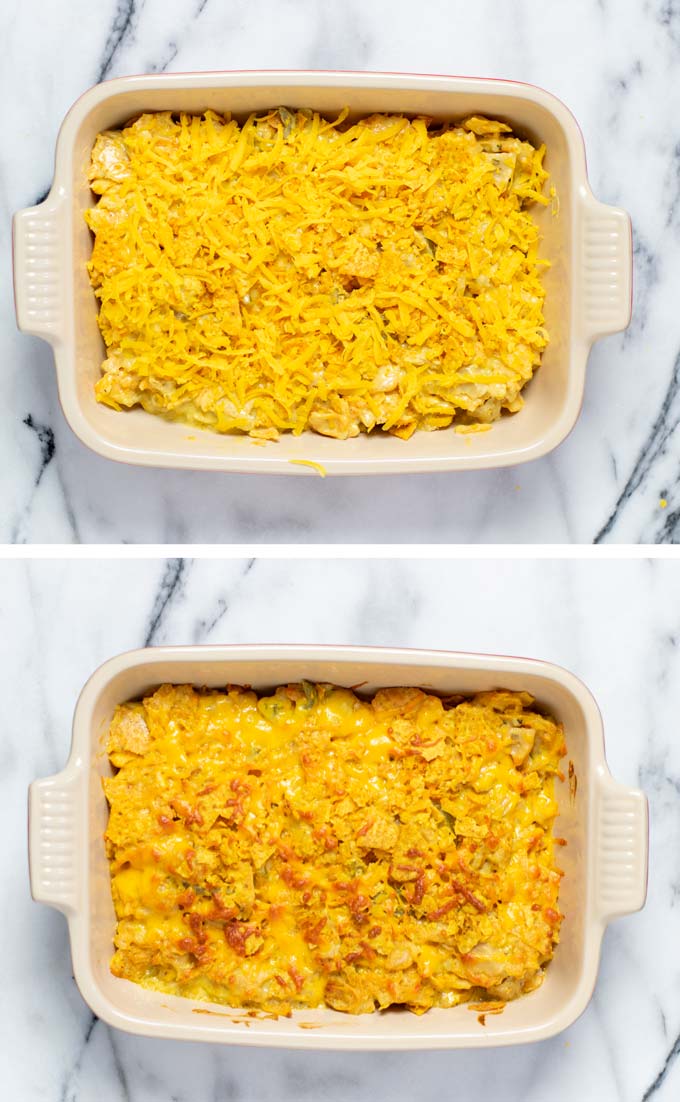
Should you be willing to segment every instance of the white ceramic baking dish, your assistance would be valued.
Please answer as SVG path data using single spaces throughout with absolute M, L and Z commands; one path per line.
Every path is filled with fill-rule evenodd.
M 313 470 L 290 460 L 319 462 L 328 474 L 365 474 L 470 469 L 511 465 L 539 457 L 558 445 L 572 429 L 581 407 L 588 351 L 595 338 L 624 329 L 631 318 L 631 225 L 625 212 L 596 202 L 588 186 L 583 139 L 574 117 L 559 100 L 538 87 L 513 82 L 440 76 L 334 72 L 259 72 L 255 71 L 125 77 L 93 87 L 78 100 L 67 115 L 58 137 L 54 183 L 46 201 L 14 216 L 14 283 L 18 327 L 50 342 L 54 349 L 60 398 L 68 423 L 84 443 L 107 458 L 144 465 L 222 471 L 312 474 Z M 462 436 L 453 431 L 419 432 L 407 442 L 380 432 L 344 442 L 307 433 L 262 448 L 246 436 L 224 436 L 168 422 L 140 410 L 121 413 L 96 403 L 93 392 L 105 351 L 97 325 L 97 304 L 85 271 L 93 242 L 82 213 L 95 202 L 86 179 L 90 153 L 97 132 L 120 125 L 142 111 L 230 111 L 238 117 L 279 105 L 312 107 L 331 116 L 347 104 L 354 116 L 378 112 L 401 112 L 457 120 L 475 111 L 510 121 L 519 134 L 547 143 L 546 164 L 559 197 L 559 211 L 536 209 L 543 237 L 542 255 L 553 264 L 546 274 L 546 322 L 552 337 L 540 370 L 526 390 L 526 406 L 518 415 L 505 417 L 488 432 Z
M 60 909 L 68 919 L 75 979 L 86 1002 L 101 1019 L 121 1029 L 151 1036 L 241 1044 L 274 1045 L 294 1048 L 381 1049 L 477 1047 L 527 1042 L 547 1038 L 571 1024 L 585 1008 L 594 989 L 603 934 L 608 921 L 643 907 L 647 880 L 647 801 L 641 792 L 615 784 L 605 764 L 601 718 L 594 700 L 582 682 L 564 669 L 535 660 L 435 651 L 353 647 L 275 646 L 149 648 L 120 655 L 101 666 L 85 685 L 74 713 L 72 752 L 64 772 L 30 785 L 29 832 L 31 886 L 34 899 Z M 355 1017 L 328 1010 L 296 1012 L 291 1018 L 268 1019 L 150 991 L 111 975 L 109 968 L 115 923 L 103 837 L 108 812 L 100 780 L 111 772 L 103 743 L 113 711 L 118 702 L 138 697 L 164 681 L 214 687 L 243 682 L 261 690 L 302 678 L 358 687 L 367 694 L 383 686 L 414 685 L 445 693 L 471 693 L 499 687 L 528 691 L 565 725 L 568 754 L 576 778 L 557 786 L 561 811 L 554 829 L 569 842 L 559 856 L 565 872 L 559 903 L 565 917 L 560 941 L 542 986 L 481 1023 L 465 1006 L 414 1015 L 393 1011 Z

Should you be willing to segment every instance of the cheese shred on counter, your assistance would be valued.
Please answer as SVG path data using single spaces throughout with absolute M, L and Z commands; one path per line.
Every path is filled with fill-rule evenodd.
M 548 339 L 544 326 L 539 235 L 531 204 L 546 204 L 544 149 L 518 139 L 504 123 L 474 116 L 459 125 L 433 125 L 427 118 L 375 115 L 348 125 L 345 111 L 332 122 L 311 111 L 278 109 L 240 124 L 227 115 L 145 114 L 122 129 L 99 134 L 93 148 L 89 178 L 99 201 L 85 216 L 95 239 L 88 273 L 100 303 L 99 324 L 108 351 L 96 389 L 97 399 L 118 410 L 133 407 L 223 433 L 242 432 L 264 441 L 309 430 L 343 439 L 379 429 L 407 439 L 415 430 L 487 424 L 522 407 L 521 391 L 537 367 Z
M 357 1015 L 399 1004 L 417 1012 L 481 1000 L 493 1009 L 539 986 L 560 934 L 559 870 L 552 828 L 558 809 L 553 786 L 565 748 L 562 726 L 536 710 L 529 694 L 502 690 L 444 700 L 414 688 L 383 689 L 367 701 L 344 688 L 301 681 L 264 696 L 234 686 L 223 692 L 164 685 L 141 702 L 125 703 L 116 710 L 107 739 L 114 775 L 103 782 L 111 812 L 105 836 L 117 922 L 112 973 L 156 991 L 274 1014 L 322 1006 Z

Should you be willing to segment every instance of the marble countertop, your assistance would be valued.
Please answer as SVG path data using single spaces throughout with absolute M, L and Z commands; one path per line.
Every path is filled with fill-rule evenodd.
M 0 152 L 1 204 L 0 349 L 6 383 L 0 414 L 0 466 L 10 474 L 2 500 L 0 539 L 21 542 L 510 542 L 673 541 L 680 531 L 680 482 L 677 463 L 680 411 L 680 317 L 676 302 L 680 271 L 680 149 L 676 139 L 680 104 L 680 8 L 667 0 L 620 4 L 612 0 L 575 0 L 571 3 L 424 0 L 415 8 L 404 0 L 248 0 L 171 0 L 72 0 L 58 5 L 26 0 L 20 5 L 6 5 L 0 18 L 5 52 L 0 82 L 12 110 L 6 114 Z M 575 113 L 585 133 L 592 187 L 600 199 L 629 209 L 635 226 L 635 315 L 628 333 L 599 342 L 590 360 L 583 414 L 570 438 L 550 457 L 516 469 L 468 474 L 329 480 L 184 474 L 122 467 L 96 457 L 76 441 L 59 410 L 51 353 L 45 344 L 15 331 L 10 294 L 9 214 L 37 201 L 50 187 L 55 137 L 63 114 L 82 91 L 98 80 L 130 73 L 201 69 L 294 67 L 448 72 L 513 78 L 544 85 L 564 100 Z
M 680 577 L 675 563 L 660 561 L 288 561 L 259 559 L 248 561 L 31 561 L 0 564 L 3 619 L 0 647 L 5 722 L 0 748 L 0 879 L 2 883 L 3 997 L 0 1007 L 0 1063 L 5 1096 L 28 1102 L 282 1102 L 405 1102 L 453 1099 L 457 1102 L 635 1102 L 675 1102 L 680 1096 L 680 941 L 678 934 L 680 823 L 680 643 Z M 116 653 L 148 643 L 277 642 L 418 646 L 531 655 L 563 664 L 585 680 L 603 709 L 609 765 L 619 782 L 642 786 L 651 800 L 651 859 L 648 904 L 642 913 L 616 921 L 606 933 L 597 990 L 583 1017 L 562 1035 L 540 1044 L 483 1052 L 364 1054 L 301 1053 L 161 1042 L 124 1035 L 93 1019 L 72 980 L 65 920 L 60 914 L 29 900 L 24 822 L 27 784 L 62 768 L 68 753 L 71 717 L 78 692 L 96 665 Z

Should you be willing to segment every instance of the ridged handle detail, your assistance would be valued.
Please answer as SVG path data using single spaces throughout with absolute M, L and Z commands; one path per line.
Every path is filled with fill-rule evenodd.
M 589 199 L 583 206 L 581 225 L 582 316 L 584 333 L 589 341 L 618 332 L 626 328 L 630 322 L 632 309 L 632 239 L 630 218 L 625 211 Z
M 65 912 L 74 911 L 78 906 L 79 888 L 77 869 L 78 837 L 77 827 L 79 774 L 68 770 L 60 774 L 34 782 L 29 788 L 29 847 L 31 892 L 36 901 L 51 905 Z
M 14 216 L 13 227 L 14 288 L 17 323 L 21 330 L 53 343 L 59 339 L 63 325 L 62 293 L 65 274 L 63 270 L 63 222 L 61 216 L 61 204 L 48 199 L 41 205 L 20 211 Z
M 597 819 L 597 900 L 599 913 L 605 920 L 634 912 L 642 908 L 646 899 L 648 860 L 648 807 L 646 798 L 641 791 L 616 784 L 610 777 L 601 785 Z

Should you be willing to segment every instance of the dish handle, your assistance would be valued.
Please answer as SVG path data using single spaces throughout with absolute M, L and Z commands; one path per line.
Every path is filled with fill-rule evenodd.
M 64 221 L 62 216 L 63 198 L 51 194 L 42 204 L 16 212 L 13 221 L 13 264 L 15 309 L 18 328 L 25 332 L 42 338 L 53 344 L 61 338 L 64 315 L 62 297 L 65 277 L 64 264 Z
M 630 323 L 632 312 L 632 229 L 630 217 L 624 210 L 598 202 L 588 191 L 582 195 L 580 226 L 581 315 L 584 335 L 589 344 L 601 337 L 623 331 Z
M 78 837 L 77 824 L 79 798 L 80 771 L 70 765 L 60 774 L 33 782 L 29 787 L 28 830 L 30 878 L 31 893 L 34 901 L 50 905 L 68 915 L 75 913 L 78 906 L 80 885 L 77 870 Z
M 597 803 L 596 890 L 596 905 L 600 918 L 606 923 L 612 919 L 638 911 L 644 906 L 647 890 L 649 836 L 647 799 L 641 791 L 618 784 L 610 775 L 600 778 Z

